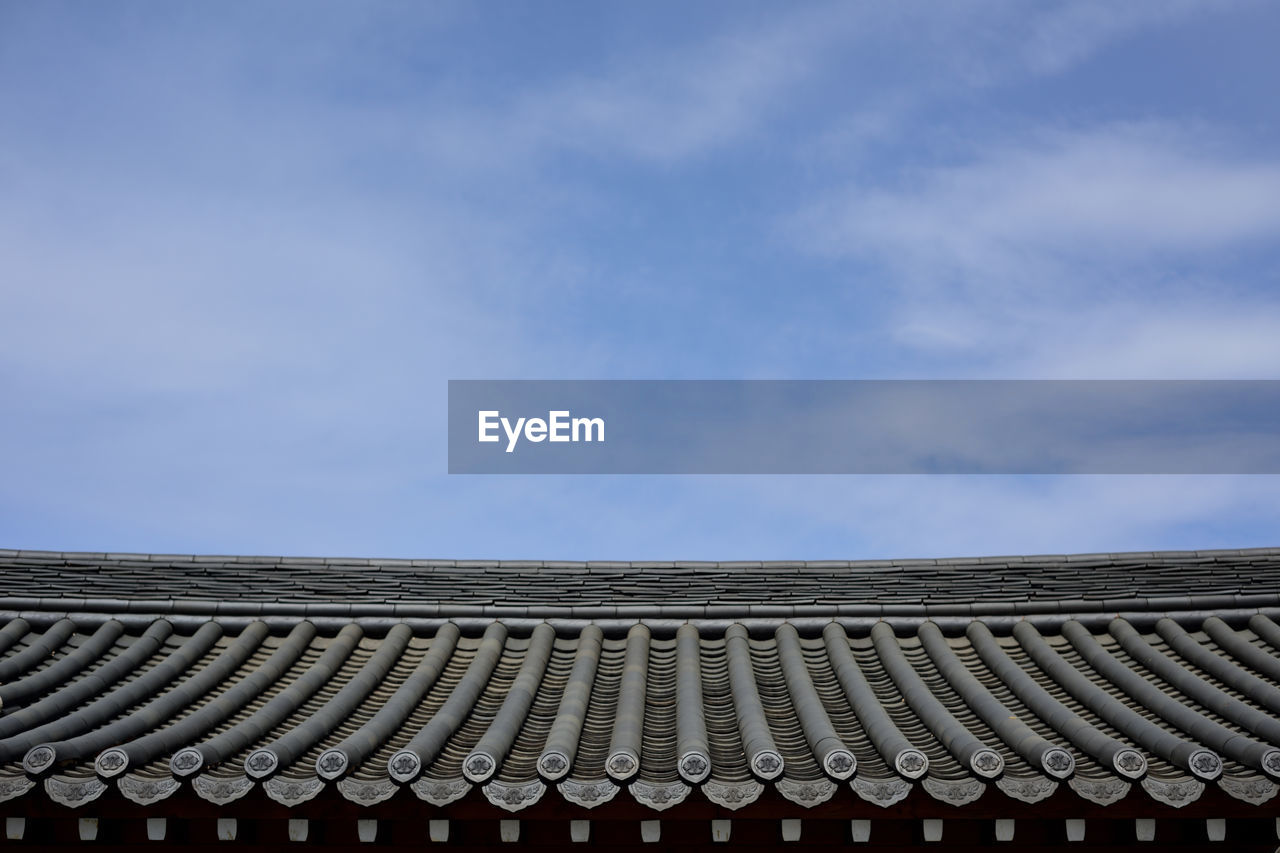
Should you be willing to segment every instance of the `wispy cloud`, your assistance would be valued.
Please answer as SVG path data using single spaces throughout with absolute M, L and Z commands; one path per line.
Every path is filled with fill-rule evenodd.
M 745 22 L 711 34 L 684 36 L 670 46 L 623 50 L 578 72 L 525 81 L 523 85 L 484 101 L 452 104 L 449 109 L 424 115 L 416 136 L 426 150 L 443 153 L 461 162 L 527 165 L 532 160 L 566 154 L 608 164 L 617 160 L 666 165 L 699 158 L 747 139 L 785 112 L 798 87 L 823 70 L 843 37 L 853 37 L 860 22 L 871 16 L 825 7 L 773 16 L 765 25 Z
M 1185 128 L 1164 124 L 1114 126 L 1042 135 L 1013 144 L 996 144 L 964 163 L 917 172 L 896 187 L 851 186 L 807 211 L 796 226 L 814 249 L 833 255 L 871 257 L 905 270 L 921 265 L 935 275 L 939 267 L 970 276 L 977 287 L 985 280 L 1058 256 L 1133 260 L 1157 252 L 1179 254 L 1216 250 L 1280 235 L 1280 161 L 1225 156 L 1198 144 Z
M 986 147 L 952 164 L 916 171 L 892 185 L 858 184 L 843 187 L 790 221 L 787 232 L 808 251 L 870 265 L 883 278 L 893 306 L 895 339 L 901 344 L 948 358 L 954 372 L 1058 376 L 1269 376 L 1278 362 L 1273 331 L 1280 309 L 1274 293 L 1244 285 L 1275 262 L 1265 252 L 1280 236 L 1280 160 L 1241 153 L 1205 129 L 1169 123 L 1108 124 L 1083 130 L 1032 133 Z M 1241 257 L 1250 259 L 1252 270 L 1239 267 Z
M 1017 342 L 1024 358 L 1012 372 L 1029 377 L 1059 378 L 1280 379 L 1280 304 L 1265 295 L 1243 299 L 1215 301 L 1203 298 L 1162 305 L 1130 301 L 1105 301 L 1096 310 L 1033 318 L 1026 323 Z
M 834 140 L 881 133 L 905 112 L 928 108 L 941 93 L 953 93 L 959 87 L 987 87 L 1029 74 L 1061 73 L 1124 36 L 1208 8 L 1197 2 L 1162 3 L 1139 0 L 1121 7 L 1103 3 L 1049 5 L 1032 9 L 1004 2 L 946 4 L 908 2 L 886 7 L 829 3 L 771 16 L 762 24 L 743 14 L 743 23 L 709 35 L 683 38 L 671 47 L 625 50 L 591 70 L 528 82 L 485 102 L 460 104 L 425 116 L 415 136 L 428 149 L 465 162 L 500 165 L 567 152 L 606 162 L 619 158 L 666 165 L 698 158 L 768 133 L 809 98 L 808 86 L 824 91 L 833 74 L 847 77 L 847 89 L 831 103 Z M 900 45 L 891 56 L 882 54 L 886 42 Z M 875 57 L 874 69 L 859 58 L 862 53 Z
M 624 67 L 606 69 L 602 75 L 571 80 L 522 97 L 511 114 L 515 129 L 523 129 L 538 143 L 606 158 L 620 154 L 643 160 L 669 162 L 709 152 L 739 139 L 770 119 L 790 88 L 814 70 L 814 51 L 831 37 L 802 20 L 766 30 L 721 37 L 669 56 L 652 56 Z

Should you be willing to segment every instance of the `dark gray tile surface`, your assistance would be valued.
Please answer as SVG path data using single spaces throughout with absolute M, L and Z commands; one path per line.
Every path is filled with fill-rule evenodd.
M 190 599 L 257 602 L 322 602 L 335 600 L 376 604 L 447 603 L 510 607 L 596 605 L 606 602 L 616 606 L 743 604 L 799 605 L 869 602 L 899 605 L 1013 604 L 1052 601 L 1086 609 L 1114 600 L 1165 599 L 1164 607 L 1220 607 L 1221 596 L 1280 593 L 1280 549 L 935 560 L 791 563 L 573 563 L 391 560 L 65 553 L 0 549 L 0 599 L 113 598 L 158 601 Z
M 1280 585 L 1280 550 L 851 563 L 575 564 L 71 554 L 0 551 L 7 615 L 0 619 L 0 798 L 98 796 L 110 784 L 138 802 L 189 785 L 209 800 L 255 786 L 286 805 L 333 785 L 350 800 L 414 795 L 438 805 L 476 785 L 500 808 L 515 810 L 550 792 L 580 805 L 621 791 L 656 809 L 691 796 L 740 805 L 769 785 L 798 804 L 814 805 L 845 784 L 879 805 L 917 784 L 943 802 L 958 803 L 986 786 L 1029 800 L 1067 785 L 1083 798 L 1144 797 L 1164 803 L 1192 800 L 1210 783 L 1247 802 L 1261 802 L 1280 791 L 1280 626 L 1260 613 L 1241 615 L 1240 604 L 1273 608 Z M 1085 625 L 1068 615 L 1091 607 L 1150 613 L 1142 626 L 1120 619 Z M 584 618 L 645 621 L 630 639 Z M 874 620 L 901 615 L 948 621 L 945 634 L 927 621 L 895 626 Z M 1068 613 L 1038 627 L 1017 612 Z M 566 760 L 560 772 L 547 752 L 553 730 Z M 389 768 L 409 750 L 411 773 L 397 781 Z M 866 617 L 865 628 L 830 621 L 838 612 Z M 692 648 L 678 667 L 676 626 Z M 772 627 L 735 628 L 746 619 L 773 620 Z M 574 617 L 550 631 L 539 619 Z M 415 622 L 437 613 L 458 623 Z

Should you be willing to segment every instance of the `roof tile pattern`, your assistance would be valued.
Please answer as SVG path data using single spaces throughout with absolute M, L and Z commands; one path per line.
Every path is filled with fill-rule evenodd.
M 916 789 L 953 806 L 996 795 L 1036 803 L 1064 787 L 1100 805 L 1136 796 L 1179 807 L 1198 798 L 1209 784 L 1246 803 L 1266 803 L 1280 790 L 1280 627 L 1265 612 L 1223 618 L 1150 603 L 1174 594 L 1189 605 L 1199 596 L 1262 597 L 1280 588 L 1280 551 L 992 562 L 650 567 L 619 565 L 361 563 L 6 554 L 3 578 L 14 599 L 41 597 L 46 605 L 0 615 L 0 800 L 44 794 L 72 808 L 93 801 L 112 786 L 136 803 L 157 804 L 187 785 L 200 797 L 225 805 L 255 791 L 292 807 L 331 787 L 360 805 L 409 796 L 442 807 L 477 789 L 497 807 L 514 812 L 553 795 L 587 809 L 626 796 L 658 812 L 697 797 L 731 810 L 750 805 L 770 787 L 795 804 L 817 806 L 846 785 L 865 801 L 888 807 Z M 454 602 L 631 601 L 637 617 L 626 630 L 489 617 L 468 626 L 351 618 L 323 631 L 303 613 L 267 621 L 198 616 L 176 603 L 191 590 L 168 580 L 192 571 L 214 604 L 274 595 L 326 603 L 334 588 L 394 606 L 393 586 L 430 606 L 435 582 L 448 577 Z M 782 620 L 765 630 L 740 624 L 760 601 L 866 602 L 852 596 L 936 583 L 924 597 L 951 607 L 975 603 L 962 595 L 989 569 L 988 602 L 1064 606 L 1054 595 L 1123 595 L 1147 599 L 1146 626 L 1119 617 L 1093 628 L 1066 616 L 1050 630 L 1023 619 L 1008 629 L 976 617 L 944 630 L 927 618 L 906 628 L 881 621 L 862 629 L 838 621 Z M 130 622 L 69 607 L 67 601 L 101 594 L 95 575 L 128 603 L 160 595 L 172 612 Z M 721 588 L 748 603 L 719 611 L 722 618 L 645 622 L 674 598 L 722 609 Z M 656 572 L 666 583 L 631 582 Z M 1076 565 L 1096 574 L 1088 589 Z M 330 584 L 306 586 L 310 571 Z
M 50 796 L 72 805 L 89 801 L 114 783 L 130 799 L 152 802 L 187 784 L 214 802 L 228 802 L 261 785 L 268 796 L 290 805 L 307 800 L 331 784 L 355 802 L 370 804 L 399 794 L 442 805 L 478 786 L 496 805 L 516 811 L 556 788 L 563 797 L 587 808 L 627 792 L 657 810 L 699 795 L 732 809 L 748 804 L 770 784 L 792 801 L 813 806 L 847 784 L 867 800 L 889 806 L 917 785 L 944 802 L 970 802 L 990 787 L 1032 802 L 1066 784 L 1094 802 L 1118 799 L 1140 784 L 1155 799 L 1176 804 L 1192 800 L 1209 783 L 1250 801 L 1273 797 L 1280 774 L 1273 687 L 1204 631 L 1188 632 L 1169 619 L 1145 636 L 1118 619 L 1104 635 L 1075 630 L 1047 638 L 1031 630 L 998 638 L 977 623 L 967 637 L 944 637 L 931 624 L 914 636 L 849 637 L 838 625 L 814 638 L 785 625 L 771 639 L 752 639 L 739 629 L 728 636 L 653 638 L 641 627 L 626 638 L 555 637 L 550 629 L 516 637 L 497 624 L 481 638 L 443 630 L 433 637 L 412 637 L 405 628 L 375 639 L 354 626 L 332 638 L 302 628 L 274 637 L 255 624 L 234 636 L 212 628 L 199 637 L 118 635 L 70 681 L 51 686 L 0 716 L 0 797 L 19 796 L 41 781 Z M 22 688 L 90 646 L 97 634 L 71 633 L 41 661 L 26 667 L 4 686 Z M 1277 651 L 1258 636 L 1276 625 L 1258 615 L 1247 630 L 1216 626 L 1214 631 L 1274 660 Z M 26 631 L 4 655 L 7 663 L 42 645 L 50 631 Z M 87 713 L 67 718 L 60 697 L 74 691 Z M 583 649 L 599 658 L 587 686 L 581 681 Z M 1212 674 L 1195 663 L 1206 655 L 1223 664 Z M 697 670 L 693 680 L 676 677 L 681 664 Z M 128 656 L 134 670 L 112 666 Z M 698 707 L 684 705 L 700 691 Z

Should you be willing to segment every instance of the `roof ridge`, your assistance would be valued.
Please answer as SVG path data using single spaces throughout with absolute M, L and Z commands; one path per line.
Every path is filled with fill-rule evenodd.
M 377 560 L 344 558 L 217 557 L 26 551 L 0 552 L 0 568 L 8 610 L 148 611 L 165 601 L 179 612 L 240 612 L 246 609 L 287 614 L 366 610 L 393 617 L 408 608 L 437 613 L 499 617 L 573 613 L 587 618 L 672 616 L 714 619 L 729 613 L 756 615 L 846 615 L 852 607 L 858 614 L 1011 613 L 1180 610 L 1241 605 L 1237 600 L 1280 591 L 1280 548 L 1202 552 L 1148 552 L 944 560 L 681 563 Z
M 0 558 L 111 561 L 224 563 L 269 565 L 400 566 L 410 567 L 589 568 L 625 567 L 640 570 L 652 568 L 710 567 L 732 569 L 803 567 L 839 568 L 986 565 L 1004 563 L 1073 562 L 1101 560 L 1113 562 L 1134 559 L 1158 561 L 1168 559 L 1265 556 L 1280 556 L 1280 546 L 1233 549 L 1183 550 L 1162 550 L 1019 555 L 961 556 L 934 558 L 903 558 L 844 560 L 766 560 L 762 561 L 650 560 L 623 561 L 609 560 L 566 561 L 562 560 L 405 558 L 375 557 L 332 557 L 277 555 L 234 555 L 127 552 L 56 551 L 0 548 Z

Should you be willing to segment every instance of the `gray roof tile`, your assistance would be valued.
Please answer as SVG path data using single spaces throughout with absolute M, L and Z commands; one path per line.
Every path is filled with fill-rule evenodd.
M 623 762 L 608 771 L 640 786 L 670 784 L 682 774 L 680 744 L 706 744 L 710 791 L 750 780 L 747 758 L 785 797 L 824 781 L 823 762 L 845 749 L 869 778 L 899 777 L 907 753 L 928 757 L 931 785 L 960 784 L 992 761 L 1014 779 L 1038 778 L 1048 757 L 1090 779 L 1117 779 L 1120 758 L 1144 761 L 1159 785 L 1228 777 L 1280 778 L 1280 693 L 1274 684 L 1280 629 L 1256 610 L 1280 615 L 1280 549 L 861 562 L 577 563 L 74 554 L 0 550 L 0 701 L 0 776 L 45 773 L 36 745 L 52 743 L 64 779 L 115 779 L 112 749 L 142 763 L 134 770 L 162 779 L 182 747 L 229 744 L 216 773 L 243 774 L 249 755 L 266 750 L 292 778 L 316 779 L 318 758 L 343 744 L 370 744 L 348 767 L 365 779 L 389 781 L 388 759 L 406 742 L 422 750 L 421 773 L 459 775 L 465 758 L 501 743 L 495 784 L 535 784 L 551 731 L 576 752 L 564 770 L 570 783 L 605 778 L 604 760 Z M 644 673 L 623 692 L 624 630 L 642 622 L 653 635 L 633 657 Z M 678 679 L 672 634 L 687 622 L 699 628 Z M 581 654 L 594 657 L 584 692 L 561 704 Z M 88 639 L 113 619 L 127 634 L 111 645 Z M 241 658 L 211 670 L 241 630 L 246 631 Z M 190 658 L 164 677 L 146 675 L 185 647 Z M 480 633 L 495 636 L 492 662 L 476 667 Z M 150 717 L 131 719 L 128 710 L 169 696 Z M 172 730 L 185 733 L 185 743 L 156 750 Z M 748 639 L 727 656 L 725 632 Z M 446 705 L 461 716 L 429 728 Z M 866 638 L 881 615 L 892 621 L 877 630 L 874 649 Z M 638 768 L 625 768 L 627 749 L 638 750 Z M 279 658 L 288 631 L 298 646 Z

